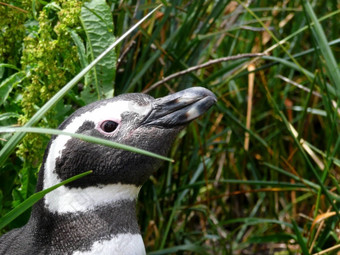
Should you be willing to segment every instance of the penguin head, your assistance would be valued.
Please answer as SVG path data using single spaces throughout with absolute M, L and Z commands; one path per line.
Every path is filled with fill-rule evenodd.
M 185 125 L 205 112 L 217 101 L 214 94 L 208 90 L 200 87 L 194 87 L 157 99 L 145 94 L 139 93 L 124 94 L 110 99 L 98 101 L 79 109 L 61 124 L 59 128 L 64 131 L 88 135 L 139 148 L 163 155 L 167 154 L 176 136 Z M 66 185 L 67 188 L 76 188 L 99 187 L 111 184 L 129 184 L 140 187 L 161 164 L 161 160 L 140 154 L 84 141 L 66 136 L 59 135 L 53 137 L 46 152 L 43 166 L 44 189 L 83 172 L 92 169 L 93 173 Z

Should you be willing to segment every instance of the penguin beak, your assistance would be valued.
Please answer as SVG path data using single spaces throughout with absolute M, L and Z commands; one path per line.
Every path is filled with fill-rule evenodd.
M 204 88 L 200 87 L 193 87 L 164 97 L 156 99 L 152 104 L 152 109 L 143 121 L 142 124 L 145 125 L 150 125 L 163 127 L 168 128 L 179 126 L 182 126 L 197 118 L 206 112 L 212 105 L 216 103 L 217 99 L 215 95 L 210 91 Z

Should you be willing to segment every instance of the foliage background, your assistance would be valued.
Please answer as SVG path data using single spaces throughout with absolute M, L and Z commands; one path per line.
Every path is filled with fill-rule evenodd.
M 337 254 L 340 248 L 340 233 L 338 209 L 340 205 L 339 117 L 340 87 L 339 64 L 339 1 L 250 1 L 210 0 L 188 1 L 176 0 L 167 2 L 163 1 L 164 6 L 102 61 L 44 116 L 37 126 L 55 128 L 74 110 L 97 99 L 129 92 L 146 92 L 157 97 L 192 86 L 205 86 L 218 96 L 218 105 L 182 132 L 176 141 L 170 155 L 177 162 L 166 164 L 151 177 L 141 191 L 139 203 L 139 220 L 147 250 L 154 254 L 182 253 L 187 254 Z M 133 24 L 159 3 L 152 1 L 105 1 L 99 0 L 9 1 L 0 1 L 0 126 L 23 125 L 60 89 Z M 4 215 L 34 193 L 36 177 L 49 136 L 27 134 L 20 144 L 0 168 L 0 217 Z M 215 59 L 219 62 L 167 81 L 152 89 L 152 84 L 170 75 Z M 30 215 L 28 211 L 7 225 L 2 232 L 24 225 Z M 243 53 L 266 53 L 266 56 L 228 60 L 219 59 Z M 311 25 L 314 16 L 322 18 L 321 27 Z M 3 147 L 12 134 L 2 134 L 0 142 Z

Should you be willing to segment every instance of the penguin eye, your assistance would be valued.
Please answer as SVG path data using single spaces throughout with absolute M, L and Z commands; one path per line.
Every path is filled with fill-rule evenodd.
M 106 120 L 108 121 L 104 121 L 100 126 L 100 127 L 103 131 L 107 133 L 112 133 L 117 127 L 118 125 L 119 124 L 111 120 Z

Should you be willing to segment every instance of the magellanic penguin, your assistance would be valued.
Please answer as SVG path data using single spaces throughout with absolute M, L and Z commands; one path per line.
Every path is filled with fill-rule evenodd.
M 28 223 L 21 228 L 13 230 L 0 237 L 0 254 L 18 255 L 23 254 L 117 254 L 122 255 L 145 254 L 145 249 L 137 221 L 136 212 L 136 201 L 140 188 L 153 172 L 159 168 L 161 160 L 135 153 L 87 142 L 67 136 L 53 136 L 46 150 L 38 180 L 37 191 L 41 191 L 73 176 L 88 170 L 93 170 L 92 174 L 54 190 L 33 206 L 31 216 Z M 215 95 L 207 89 L 199 87 L 194 87 L 157 99 L 145 94 L 138 93 L 124 94 L 113 98 L 95 102 L 76 111 L 60 125 L 59 130 L 89 135 L 136 147 L 156 153 L 166 155 L 177 134 L 187 124 L 207 111 L 216 101 Z

